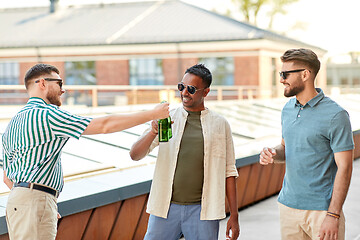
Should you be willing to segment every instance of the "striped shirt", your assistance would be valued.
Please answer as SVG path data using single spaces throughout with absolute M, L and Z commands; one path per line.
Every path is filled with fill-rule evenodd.
M 3 153 L 3 167 L 8 178 L 13 182 L 28 182 L 41 184 L 52 188 L 60 192 L 63 187 L 63 172 L 60 159 L 62 149 L 70 137 L 78 139 L 91 121 L 91 118 L 84 117 L 73 115 L 66 111 L 62 110 L 57 106 L 50 104 L 39 98 L 30 98 L 26 106 L 11 119 L 2 137 Z

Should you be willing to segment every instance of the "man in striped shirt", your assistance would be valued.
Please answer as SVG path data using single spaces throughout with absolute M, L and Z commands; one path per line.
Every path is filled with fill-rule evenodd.
M 63 82 L 59 75 L 59 71 L 56 67 L 46 64 L 36 64 L 25 74 L 25 85 L 30 98 L 25 107 L 12 118 L 2 137 L 3 155 L 4 182 L 11 190 L 8 199 L 6 215 L 8 230 L 10 239 L 55 239 L 57 230 L 57 198 L 63 187 L 63 173 L 60 158 L 62 149 L 70 137 L 78 139 L 83 135 L 117 132 L 146 122 L 155 119 L 165 118 L 169 116 L 169 107 L 167 103 L 157 105 L 153 110 L 125 115 L 113 115 L 97 118 L 81 117 L 60 109 L 61 103 L 60 97 L 65 91 L 62 87 Z

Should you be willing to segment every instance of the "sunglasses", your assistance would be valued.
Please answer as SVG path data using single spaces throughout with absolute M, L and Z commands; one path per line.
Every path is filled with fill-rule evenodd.
M 198 89 L 194 86 L 190 85 L 186 85 L 183 83 L 178 83 L 178 90 L 181 92 L 186 88 L 189 93 L 193 95 L 194 94 L 196 93 L 196 91 L 202 90 L 207 88 Z
M 279 72 L 280 77 L 284 79 L 285 81 L 290 73 L 300 72 L 305 70 L 307 69 L 299 69 L 295 70 L 285 71 Z
M 61 89 L 62 89 L 63 84 L 63 80 L 62 79 L 50 78 L 42 78 L 46 81 L 53 81 L 57 82 Z M 39 83 L 41 79 L 37 79 L 39 80 L 35 80 L 35 83 Z

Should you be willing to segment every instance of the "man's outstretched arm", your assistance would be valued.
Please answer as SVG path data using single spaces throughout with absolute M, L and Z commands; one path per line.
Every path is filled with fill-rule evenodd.
M 167 118 L 169 115 L 169 103 L 163 103 L 157 105 L 154 109 L 142 112 L 129 114 L 117 115 L 113 115 L 102 117 L 92 119 L 91 121 L 85 130 L 81 135 L 103 134 L 116 132 L 124 130 L 144 123 L 152 120 L 159 119 Z

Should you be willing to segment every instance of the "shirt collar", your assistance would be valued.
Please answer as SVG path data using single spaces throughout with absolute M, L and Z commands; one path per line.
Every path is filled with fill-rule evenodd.
M 209 111 L 208 107 L 207 109 L 206 107 L 205 109 L 201 111 L 201 116 L 202 116 L 206 115 Z M 185 110 L 183 106 L 181 107 L 183 108 L 181 108 L 183 116 L 186 117 L 188 116 L 188 112 Z
M 305 104 L 305 106 L 308 105 L 311 107 L 313 107 L 324 98 L 325 95 L 324 94 L 322 90 L 323 89 L 317 88 L 316 87 L 316 91 L 319 93 L 317 95 Z M 298 102 L 295 97 L 295 107 L 297 106 L 301 106 L 299 102 Z
M 42 99 L 38 97 L 33 97 L 29 98 L 29 99 L 27 103 L 30 104 L 42 104 L 47 105 L 47 103 Z

